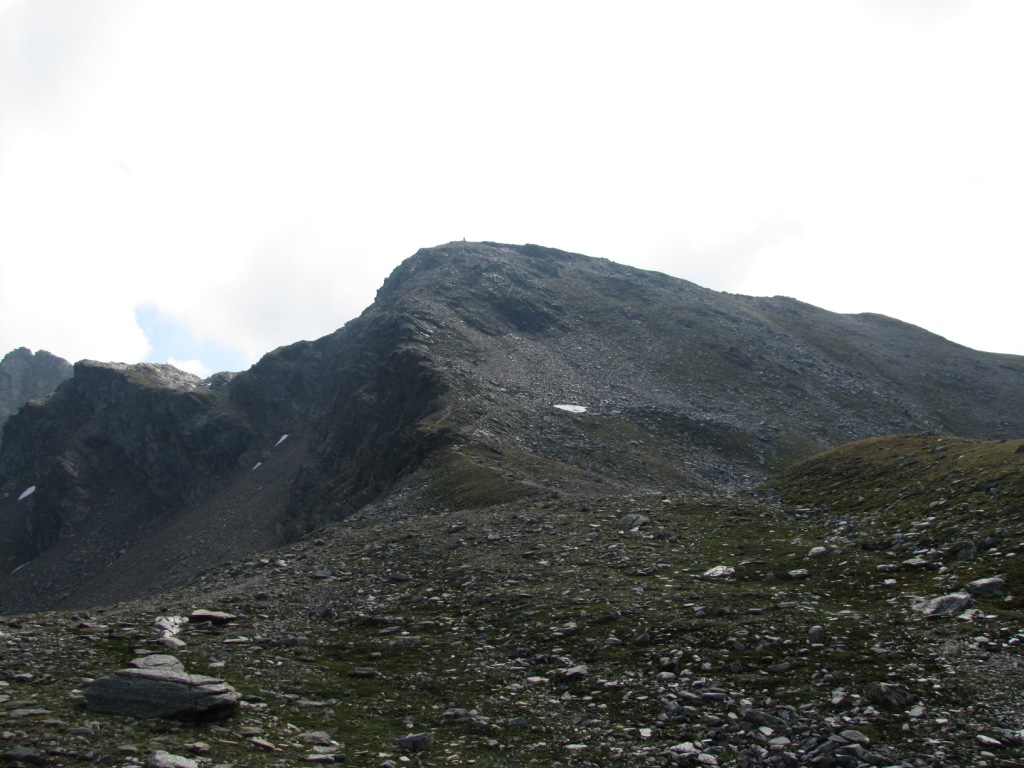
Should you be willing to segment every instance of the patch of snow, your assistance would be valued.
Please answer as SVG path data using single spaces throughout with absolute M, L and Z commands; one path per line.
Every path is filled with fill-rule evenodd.
M 277 442 L 274 447 L 275 447 L 285 441 L 285 440 L 290 436 L 286 433 L 281 436 Z
M 554 404 L 554 408 L 562 410 L 573 413 L 583 413 L 587 411 L 587 408 L 583 406 L 570 404 Z
M 18 497 L 18 501 L 22 500 L 33 494 L 36 490 L 36 486 L 32 485 L 22 492 L 20 496 Z

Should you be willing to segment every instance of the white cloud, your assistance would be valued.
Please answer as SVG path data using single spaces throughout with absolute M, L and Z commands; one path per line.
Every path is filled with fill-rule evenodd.
M 139 360 L 154 350 L 135 320 L 136 308 L 149 305 L 203 343 L 242 347 L 252 359 L 278 345 L 327 333 L 364 309 L 391 268 L 418 248 L 459 238 L 535 242 L 660 270 L 726 291 L 785 294 L 839 311 L 884 311 L 974 346 L 1023 353 L 1013 316 L 1024 238 L 1015 222 L 1024 203 L 1024 117 L 1013 98 L 1024 57 L 1017 40 L 1024 9 L 1017 3 L 826 3 L 814 2 L 686 4 L 519 3 L 514 10 L 468 2 L 373 4 L 233 2 L 194 4 L 149 0 L 78 3 L 7 1 L 0 8 L 0 348 L 46 348 L 64 357 Z M 178 355 L 215 368 L 199 351 Z
M 192 359 L 186 360 L 179 360 L 174 358 L 170 358 L 165 362 L 181 370 L 191 373 L 202 378 L 208 377 L 212 372 L 199 360 Z

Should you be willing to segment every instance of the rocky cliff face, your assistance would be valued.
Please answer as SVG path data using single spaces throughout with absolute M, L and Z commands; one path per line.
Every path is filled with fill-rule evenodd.
M 0 611 L 112 601 L 180 583 L 197 572 L 357 513 L 371 502 L 407 510 L 461 510 L 537 495 L 748 487 L 823 448 L 874 435 L 927 430 L 990 438 L 1024 435 L 1024 360 L 965 349 L 913 326 L 873 315 L 840 316 L 788 299 L 756 299 L 713 292 L 681 280 L 538 246 L 457 243 L 421 251 L 394 270 L 366 312 L 328 337 L 275 350 L 247 372 L 203 381 L 167 366 L 78 363 L 74 377 L 46 402 L 29 406 L 10 419 L 0 457 Z
M 0 362 L 0 439 L 2 439 L 2 426 L 7 419 L 28 401 L 44 397 L 52 393 L 60 383 L 72 375 L 72 367 L 67 361 L 41 349 L 34 353 L 29 349 L 22 347 L 7 353 Z

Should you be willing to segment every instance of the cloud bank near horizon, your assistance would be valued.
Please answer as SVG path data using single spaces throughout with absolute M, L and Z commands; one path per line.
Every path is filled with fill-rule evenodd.
M 887 313 L 978 349 L 1024 354 L 1015 319 L 1024 243 L 1017 220 L 1024 205 L 1024 114 L 1011 97 L 1024 66 L 1024 7 L 1012 2 L 813 2 L 690 4 L 523 3 L 505 10 L 468 2 L 371 6 L 330 3 L 221 2 L 0 0 L 0 294 L 0 348 L 44 348 L 69 359 L 180 361 L 198 371 L 244 368 L 276 346 L 329 333 L 366 308 L 389 271 L 419 248 L 459 239 L 538 243 L 676 275 L 717 290 L 756 295 L 788 295 L 834 311 Z

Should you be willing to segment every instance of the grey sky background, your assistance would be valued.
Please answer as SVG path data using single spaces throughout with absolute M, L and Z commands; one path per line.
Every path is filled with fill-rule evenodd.
M 272 2 L 221 0 L 0 0 L 0 351 L 24 345 L 74 359 L 171 362 L 199 373 L 244 368 L 276 346 L 329 333 L 365 309 L 390 270 L 419 248 L 459 239 L 539 243 L 675 275 L 717 290 L 756 295 L 788 295 L 837 312 L 883 312 L 977 349 L 1023 354 L 1019 316 L 1024 208 L 1024 3 L 956 0 L 893 0 L 661 2 Z

